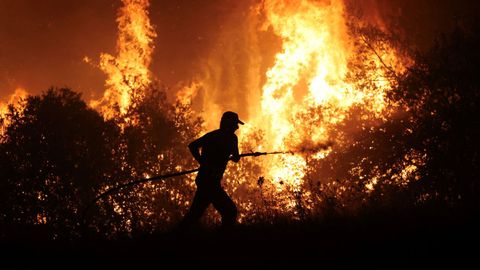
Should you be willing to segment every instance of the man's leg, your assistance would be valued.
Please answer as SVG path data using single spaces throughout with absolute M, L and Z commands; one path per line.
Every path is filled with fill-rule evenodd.
M 221 187 L 217 187 L 212 197 L 212 201 L 213 205 L 219 212 L 222 218 L 222 226 L 226 227 L 230 227 L 236 224 L 237 214 L 237 208 L 235 204 L 225 191 Z
M 190 227 L 198 222 L 209 205 L 211 203 L 209 197 L 208 191 L 201 187 L 198 187 L 191 205 L 189 210 L 185 216 L 180 224 L 180 227 Z

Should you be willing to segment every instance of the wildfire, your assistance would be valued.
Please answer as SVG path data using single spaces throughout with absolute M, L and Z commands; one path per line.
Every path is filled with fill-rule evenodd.
M 4 117 L 8 112 L 8 106 L 11 105 L 17 108 L 22 108 L 23 104 L 21 101 L 26 98 L 28 94 L 26 90 L 20 87 L 15 89 L 14 93 L 12 94 L 8 97 L 6 102 L 1 102 L 0 100 L 0 118 L 4 118 Z M 3 123 L 0 127 L 2 127 L 2 129 L 4 129 L 8 127 L 9 123 Z M 0 134 L 1 134 L 5 131 L 0 129 Z
M 230 32 L 220 37 L 226 53 L 235 53 L 238 45 L 231 41 L 231 34 L 246 36 L 248 57 L 239 61 L 244 69 L 240 72 L 245 80 L 238 79 L 235 68 L 223 65 L 226 55 L 213 55 L 206 61 L 204 74 L 198 74 L 188 86 L 181 87 L 177 94 L 177 102 L 184 105 L 194 105 L 193 100 L 199 100 L 206 122 L 206 130 L 216 127 L 222 112 L 241 103 L 228 97 L 225 93 L 243 92 L 248 108 L 241 108 L 246 112 L 250 112 L 248 124 L 242 127 L 240 136 L 244 151 L 293 151 L 302 153 L 298 155 L 278 155 L 253 161 L 262 180 L 269 179 L 275 188 L 275 200 L 284 200 L 285 209 L 290 210 L 298 206 L 295 200 L 303 199 L 308 200 L 312 192 L 300 193 L 309 169 L 309 160 L 323 160 L 333 153 L 333 148 L 347 147 L 352 142 L 348 135 L 339 131 L 352 115 L 370 125 L 380 123 L 392 114 L 395 107 L 388 103 L 387 94 L 394 86 L 388 72 L 400 73 L 404 71 L 403 61 L 388 44 L 384 44 L 376 51 L 374 47 L 365 58 L 355 59 L 356 46 L 355 39 L 370 45 L 364 37 L 354 37 L 347 26 L 347 14 L 342 0 L 316 1 L 304 0 L 300 1 L 264 0 L 252 9 L 244 26 L 238 28 L 245 33 Z M 108 76 L 106 83 L 107 89 L 101 99 L 92 101 L 91 105 L 101 110 L 106 118 L 119 117 L 113 108 L 118 104 L 120 116 L 125 112 L 133 97 L 143 98 L 152 81 L 149 67 L 153 50 L 153 39 L 156 35 L 148 17 L 149 0 L 124 0 L 117 21 L 119 25 L 119 34 L 117 42 L 117 56 L 102 53 L 99 66 Z M 269 31 L 281 41 L 278 51 L 263 78 L 259 75 L 262 59 L 261 50 L 254 45 L 259 42 L 258 34 Z M 408 181 L 425 157 L 414 156 L 415 162 L 399 163 L 399 173 L 392 176 L 394 182 Z M 371 68 L 365 71 L 362 78 L 355 81 L 349 79 L 351 61 L 362 61 Z M 226 179 L 242 184 L 249 182 L 238 168 L 227 171 Z M 367 190 L 373 190 L 381 177 L 385 177 L 385 172 L 378 172 L 377 176 L 371 177 L 364 186 Z M 277 195 L 286 190 L 293 192 L 297 199 Z M 251 202 L 245 202 L 244 209 L 252 209 Z M 346 187 L 341 186 L 342 192 L 346 193 Z M 179 195 L 171 193 L 171 199 Z M 85 58 L 86 62 L 91 63 L 90 58 Z M 195 97 L 201 92 L 200 100 Z M 367 83 L 370 87 L 361 87 Z
M 254 125 L 263 128 L 268 139 L 261 147 L 271 149 L 290 149 L 298 147 L 306 143 L 319 144 L 331 141 L 342 144 L 341 139 L 333 137 L 339 124 L 345 120 L 350 109 L 354 106 L 362 106 L 363 110 L 380 117 L 385 113 L 386 105 L 385 94 L 391 87 L 381 65 L 379 56 L 373 53 L 368 61 L 376 63 L 376 68 L 366 75 L 376 76 L 376 87 L 371 89 L 358 89 L 352 82 L 347 82 L 348 62 L 352 57 L 353 47 L 352 39 L 347 30 L 345 10 L 342 1 L 290 1 L 268 0 L 263 2 L 261 8 L 266 14 L 265 28 L 271 28 L 282 41 L 282 49 L 275 57 L 275 63 L 266 73 L 266 81 L 262 88 L 261 113 L 257 118 L 253 119 Z M 303 155 L 273 157 L 264 167 L 267 175 L 277 182 L 285 182 L 294 186 L 299 185 L 303 179 L 307 164 Z M 330 151 L 321 148 L 310 156 L 315 159 L 325 158 Z M 396 58 L 393 50 L 386 50 L 382 56 Z
M 108 77 L 106 81 L 106 90 L 102 98 L 90 102 L 91 106 L 100 110 L 107 119 L 116 116 L 116 112 L 113 109 L 117 104 L 121 115 L 125 113 L 128 106 L 130 105 L 132 97 L 143 98 L 146 90 L 153 80 L 149 68 L 152 53 L 154 49 L 153 40 L 156 36 L 154 29 L 149 20 L 148 13 L 149 0 L 122 0 L 123 6 L 119 11 L 119 16 L 117 20 L 119 33 L 117 41 L 117 55 L 115 56 L 105 53 L 101 54 L 99 67 Z M 91 62 L 87 57 L 85 62 Z

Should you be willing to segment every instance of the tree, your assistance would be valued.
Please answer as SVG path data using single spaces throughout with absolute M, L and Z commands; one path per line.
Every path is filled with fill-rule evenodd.
M 139 179 L 194 168 L 196 165 L 188 150 L 187 144 L 199 135 L 201 124 L 201 119 L 194 116 L 189 105 L 177 103 L 173 105 L 167 102 L 165 93 L 160 86 L 153 84 L 146 88 L 141 96 L 131 96 L 131 102 L 126 113 L 114 119 L 121 130 L 121 147 L 124 151 L 121 157 L 121 167 L 131 173 L 125 178 L 116 177 L 117 184 L 123 184 Z M 171 178 L 157 182 L 149 182 L 121 190 L 101 200 L 97 205 L 95 215 L 96 225 L 92 226 L 99 232 L 103 232 L 110 237 L 126 234 L 150 232 L 165 229 L 178 220 L 186 209 L 186 205 L 193 193 L 193 181 L 187 181 L 191 176 Z M 112 186 L 104 185 L 103 191 Z
M 428 198 L 434 201 L 445 203 L 450 206 L 459 206 L 478 210 L 479 200 L 478 194 L 480 190 L 479 179 L 479 162 L 480 146 L 479 141 L 480 127 L 478 117 L 480 113 L 479 105 L 480 97 L 480 78 L 477 73 L 480 65 L 480 54 L 478 50 L 480 43 L 479 27 L 478 23 L 467 27 L 457 27 L 450 35 L 444 35 L 428 53 L 417 56 L 415 64 L 401 80 L 399 86 L 394 93 L 393 98 L 402 102 L 412 109 L 409 113 L 417 119 L 415 128 L 413 127 L 416 145 L 429 156 L 426 163 L 422 170 L 422 179 L 411 188 L 416 190 L 418 197 Z
M 6 117 L 10 124 L 2 136 L 0 145 L 1 197 L 1 221 L 14 227 L 18 225 L 39 225 L 48 228 L 49 236 L 70 236 L 78 232 L 81 221 L 81 211 L 95 196 L 96 190 L 100 184 L 111 182 L 113 178 L 122 173 L 119 161 L 119 128 L 111 121 L 106 121 L 95 111 L 87 107 L 79 94 L 65 88 L 59 89 L 51 88 L 40 96 L 28 96 L 23 112 L 12 107 Z

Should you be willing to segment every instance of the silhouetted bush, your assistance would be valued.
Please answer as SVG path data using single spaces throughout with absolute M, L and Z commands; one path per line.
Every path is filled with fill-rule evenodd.
M 111 121 L 106 121 L 95 111 L 87 107 L 78 94 L 68 89 L 52 89 L 39 96 L 30 96 L 26 99 L 25 109 L 21 111 L 12 107 L 6 117 L 10 123 L 2 137 L 0 146 L 1 196 L 1 220 L 13 227 L 23 225 L 35 225 L 45 228 L 50 234 L 63 236 L 77 233 L 81 220 L 80 211 L 94 198 L 96 189 L 101 184 L 110 182 L 120 172 L 119 159 L 120 129 Z
M 479 25 L 475 25 L 463 28 L 457 27 L 452 33 L 443 36 L 427 54 L 416 56 L 415 64 L 401 80 L 399 86 L 394 93 L 393 98 L 402 102 L 412 110 L 407 113 L 417 119 L 413 124 L 412 145 L 427 154 L 427 161 L 421 172 L 422 179 L 411 186 L 419 196 L 428 201 L 433 200 L 452 206 L 458 206 L 478 209 L 479 201 L 479 152 L 480 124 L 479 117 L 480 77 L 477 70 L 480 65 L 480 53 L 477 49 L 480 45 Z

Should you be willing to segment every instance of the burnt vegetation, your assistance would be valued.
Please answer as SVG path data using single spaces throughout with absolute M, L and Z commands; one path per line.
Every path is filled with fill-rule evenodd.
M 27 97 L 22 110 L 11 107 L 2 122 L 5 131 L 0 137 L 0 237 L 4 248 L 13 252 L 26 250 L 35 253 L 41 250 L 36 244 L 47 247 L 37 256 L 60 254 L 74 258 L 76 254 L 110 258 L 138 255 L 167 258 L 173 261 L 184 256 L 207 261 L 205 246 L 216 252 L 220 260 L 240 260 L 242 254 L 254 260 L 267 260 L 273 256 L 284 256 L 300 262 L 312 261 L 319 256 L 334 264 L 338 257 L 353 257 L 359 259 L 374 252 L 388 259 L 399 259 L 401 253 L 408 258 L 432 258 L 449 255 L 466 258 L 475 251 L 462 248 L 466 242 L 479 238 L 475 229 L 480 206 L 479 163 L 480 113 L 478 104 L 480 93 L 480 33 L 478 25 L 458 27 L 451 33 L 440 38 L 434 47 L 413 57 L 414 63 L 404 74 L 392 76 L 397 85 L 388 98 L 400 104 L 401 112 L 382 122 L 368 127 L 359 125 L 354 110 L 339 131 L 354 134 L 348 144 L 338 147 L 324 160 L 311 160 L 302 190 L 286 190 L 286 194 L 296 203 L 294 218 L 276 211 L 277 200 L 269 196 L 269 181 L 258 174 L 254 163 L 247 162 L 234 168 L 246 174 L 254 191 L 250 198 L 237 195 L 238 200 L 248 199 L 257 204 L 247 222 L 235 231 L 225 233 L 209 229 L 178 235 L 168 231 L 183 215 L 194 191 L 193 179 L 184 177 L 149 185 L 139 185 L 99 201 L 84 215 L 83 211 L 98 194 L 110 187 L 139 178 L 195 167 L 186 145 L 198 135 L 201 129 L 201 119 L 196 118 L 188 105 L 167 103 L 164 91 L 153 86 L 143 100 L 136 100 L 125 116 L 137 124 L 120 120 L 106 120 L 97 112 L 89 108 L 79 94 L 69 89 L 50 89 L 41 95 Z M 369 46 L 374 46 L 375 37 L 382 39 L 388 38 L 364 29 Z M 401 174 L 406 165 L 414 165 L 419 169 L 411 174 Z M 365 187 L 374 177 L 376 182 L 372 190 Z M 312 193 L 308 200 L 302 194 Z M 221 249 L 220 245 L 227 245 L 229 250 Z M 363 76 L 361 72 L 351 76 Z M 398 182 L 403 177 L 409 180 Z

